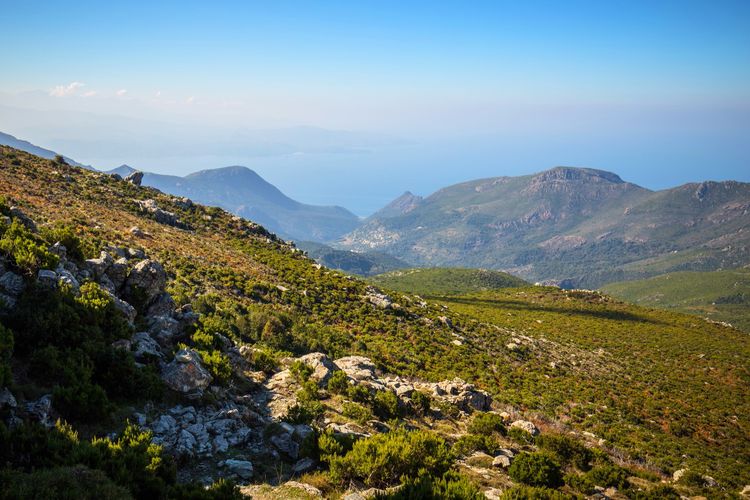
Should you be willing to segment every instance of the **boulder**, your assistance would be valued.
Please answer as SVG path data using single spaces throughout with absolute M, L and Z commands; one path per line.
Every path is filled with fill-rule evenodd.
M 166 292 L 162 292 L 155 297 L 152 304 L 148 307 L 147 316 L 171 316 L 176 307 L 175 303 L 170 294 Z
M 155 200 L 151 199 L 145 200 L 137 200 L 136 202 L 141 210 L 153 216 L 154 220 L 159 223 L 171 226 L 179 227 L 183 227 L 184 225 L 177 217 L 174 213 L 159 208 Z
M 52 395 L 47 394 L 35 401 L 26 404 L 25 409 L 29 416 L 40 423 L 42 426 L 51 427 L 55 425 L 50 418 L 50 413 L 52 409 Z
M 246 460 L 230 459 L 226 459 L 223 464 L 226 469 L 231 473 L 243 479 L 247 480 L 251 478 L 253 474 L 253 466 L 251 462 Z
M 493 459 L 492 463 L 493 467 L 506 468 L 510 467 L 511 463 L 511 457 L 510 457 L 503 455 L 498 455 Z
M 125 181 L 137 186 L 140 186 L 144 175 L 143 172 L 137 171 L 133 171 L 135 172 L 132 172 L 124 178 Z
M 315 352 L 317 353 L 309 353 L 297 359 L 314 370 L 310 377 L 320 385 L 325 387 L 331 375 L 336 368 L 332 361 L 323 353 Z
M 0 410 L 12 409 L 17 407 L 17 402 L 15 398 L 7 387 L 0 390 Z
M 9 213 L 10 217 L 16 219 L 23 224 L 26 228 L 35 233 L 37 229 L 36 225 L 33 220 L 24 213 L 19 207 L 15 206 L 10 206 Z
M 40 269 L 37 274 L 37 282 L 42 286 L 46 288 L 56 288 L 58 283 L 58 277 L 55 271 L 47 269 Z
M 299 452 L 299 444 L 292 439 L 292 435 L 287 433 L 272 436 L 270 439 L 271 444 L 279 451 L 283 453 L 293 460 L 297 459 Z
M 334 361 L 334 364 L 348 376 L 353 379 L 359 381 L 369 381 L 375 379 L 375 364 L 368 358 L 360 356 L 349 356 L 340 358 Z
M 58 276 L 59 283 L 65 286 L 69 286 L 75 293 L 79 290 L 80 286 L 79 282 L 71 272 L 60 265 L 55 271 Z
M 11 271 L 7 271 L 0 276 L 0 290 L 4 291 L 9 296 L 16 298 L 25 290 L 25 284 L 23 278 L 19 275 Z
M 85 267 L 97 280 L 102 277 L 113 263 L 114 261 L 112 257 L 106 251 L 102 251 L 99 258 L 93 259 L 87 259 L 84 263 Z
M 109 294 L 112 299 L 114 307 L 123 314 L 128 321 L 131 325 L 133 324 L 137 315 L 137 312 L 135 308 L 127 302 L 121 299 L 109 291 Z
M 539 435 L 539 429 L 532 422 L 523 420 L 518 420 L 511 423 L 510 428 L 517 428 L 530 434 L 533 436 Z
M 67 251 L 66 247 L 59 242 L 57 242 L 48 248 L 49 252 L 54 254 L 58 256 L 62 260 L 67 259 Z
M 111 281 L 114 286 L 115 290 L 120 290 L 124 285 L 128 276 L 128 263 L 126 258 L 121 257 L 111 264 L 111 265 L 106 271 L 106 275 Z
M 162 292 L 166 283 L 166 273 L 160 263 L 147 259 L 136 264 L 130 272 L 126 284 L 127 290 L 130 295 L 140 292 L 144 294 L 148 302 Z
M 163 353 L 161 352 L 159 344 L 146 332 L 137 332 L 132 337 L 131 341 L 135 359 L 141 362 L 146 362 L 155 358 L 158 359 L 163 359 Z
M 307 457 L 301 459 L 295 463 L 292 469 L 295 474 L 302 474 L 307 472 L 315 468 L 316 463 L 312 458 Z
M 188 393 L 201 392 L 208 387 L 213 379 L 211 375 L 202 365 L 200 355 L 192 349 L 182 349 L 175 356 L 174 360 L 165 366 L 162 375 L 162 377 L 167 386 L 176 391 L 183 393 Z

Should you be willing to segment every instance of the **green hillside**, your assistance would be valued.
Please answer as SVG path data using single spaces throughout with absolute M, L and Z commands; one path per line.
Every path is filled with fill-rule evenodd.
M 0 476 L 7 497 L 50 498 L 65 489 L 78 498 L 238 498 L 239 491 L 223 479 L 240 482 L 252 497 L 292 478 L 335 498 L 357 491 L 403 485 L 412 498 L 476 497 L 493 487 L 507 492 L 505 498 L 525 498 L 535 486 L 537 497 L 573 498 L 613 486 L 625 498 L 660 498 L 668 495 L 731 497 L 750 481 L 750 336 L 693 316 L 624 303 L 596 293 L 533 286 L 422 299 L 327 269 L 255 223 L 98 172 L 90 172 L 3 147 L 0 156 Z M 452 290 L 444 272 L 426 270 L 444 278 L 419 279 L 434 293 Z M 673 472 L 687 468 L 685 479 L 672 481 Z
M 728 322 L 736 327 L 750 332 L 750 269 L 738 269 L 733 270 L 702 272 L 689 271 L 669 273 L 647 279 L 607 284 L 602 288 L 603 292 L 641 306 L 656 307 L 697 315 L 716 321 Z
M 455 295 L 504 288 L 523 286 L 529 284 L 521 279 L 504 272 L 478 269 L 448 268 L 416 268 L 410 269 L 398 270 L 370 277 L 368 281 L 381 287 L 406 293 L 412 293 L 425 296 L 442 295 Z
M 407 263 L 389 255 L 379 252 L 358 252 L 336 249 L 324 244 L 307 241 L 295 242 L 296 246 L 307 253 L 309 257 L 326 267 L 361 276 L 370 276 L 409 267 Z
M 750 204 L 750 184 L 731 181 L 695 183 L 655 192 L 624 181 L 613 173 L 588 168 L 556 167 L 534 175 L 481 179 L 445 187 L 423 199 L 408 199 L 407 210 L 400 211 L 389 205 L 388 209 L 369 218 L 340 241 L 341 246 L 360 251 L 382 251 L 418 266 L 431 267 L 442 266 L 502 269 L 533 282 L 556 282 L 566 287 L 594 289 L 611 282 L 643 278 L 667 272 L 687 270 L 707 271 L 745 266 L 750 262 L 750 220 L 747 215 Z

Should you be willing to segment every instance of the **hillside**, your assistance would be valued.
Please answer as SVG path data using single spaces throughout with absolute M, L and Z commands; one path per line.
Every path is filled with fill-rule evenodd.
M 4 297 L 0 303 L 0 450 L 7 491 L 34 494 L 54 484 L 81 498 L 235 498 L 241 493 L 219 478 L 240 482 L 246 495 L 274 497 L 319 493 L 333 498 L 372 488 L 403 487 L 405 495 L 480 499 L 481 492 L 504 497 L 593 495 L 600 488 L 619 498 L 675 498 L 678 494 L 731 497 L 750 481 L 750 374 L 745 360 L 750 356 L 750 337 L 736 330 L 683 314 L 638 307 L 591 292 L 570 292 L 545 287 L 499 290 L 427 300 L 381 289 L 319 265 L 259 225 L 223 211 L 98 173 L 81 170 L 4 147 L 0 148 L 0 285 Z M 58 417 L 71 424 L 53 426 Z
M 606 293 L 641 306 L 662 308 L 696 315 L 716 321 L 727 322 L 745 331 L 750 332 L 750 269 L 737 269 L 731 270 L 699 272 L 695 271 L 674 272 L 642 280 L 607 284 L 601 289 Z
M 143 184 L 177 196 L 185 196 L 207 205 L 221 207 L 240 216 L 256 221 L 278 234 L 288 239 L 298 240 L 329 241 L 337 238 L 356 227 L 359 223 L 358 217 L 342 207 L 309 205 L 298 202 L 286 196 L 277 188 L 266 181 L 251 169 L 239 166 L 197 171 L 184 177 L 155 174 L 146 172 L 143 178 Z M 117 173 L 123 177 L 135 170 L 130 167 L 122 166 L 107 173 Z
M 382 251 L 418 265 L 490 268 L 505 270 L 531 281 L 550 281 L 569 287 L 595 288 L 609 282 L 635 279 L 677 270 L 711 270 L 747 265 L 750 245 L 750 184 L 734 182 L 705 182 L 654 192 L 624 181 L 614 174 L 592 169 L 558 167 L 538 174 L 518 177 L 500 177 L 467 182 L 442 189 L 422 200 L 406 213 L 394 215 L 390 208 L 382 216 L 373 218 L 341 239 L 339 244 L 344 248 Z
M 17 149 L 48 159 L 54 159 L 58 153 L 35 145 L 27 141 L 19 139 L 9 134 L 0 132 L 0 145 L 7 146 Z M 88 169 L 92 169 L 92 167 L 81 164 L 64 155 L 64 157 L 67 163 L 73 165 Z
M 378 286 L 397 291 L 425 296 L 446 295 L 457 295 L 475 292 L 524 286 L 529 284 L 517 277 L 498 271 L 475 269 L 449 268 L 420 268 L 398 270 L 370 277 L 368 281 Z
M 306 252 L 308 256 L 320 264 L 332 269 L 340 270 L 346 273 L 351 273 L 361 276 L 370 276 L 398 269 L 408 268 L 408 264 L 390 255 L 378 252 L 357 252 L 346 250 L 339 250 L 324 244 L 306 241 L 296 242 L 296 246 Z

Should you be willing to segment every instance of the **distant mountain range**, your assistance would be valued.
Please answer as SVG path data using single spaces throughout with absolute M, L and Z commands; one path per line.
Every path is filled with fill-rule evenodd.
M 203 204 L 218 206 L 247 219 L 257 222 L 286 239 L 299 240 L 332 241 L 359 226 L 360 218 L 342 207 L 309 205 L 298 202 L 285 195 L 277 188 L 266 181 L 251 169 L 240 166 L 232 166 L 223 168 L 199 171 L 183 177 L 157 174 L 144 172 L 143 184 L 177 196 L 185 196 Z M 118 174 L 124 177 L 136 170 L 126 164 L 108 172 Z
M 0 132 L 0 145 L 8 146 L 48 159 L 53 159 L 58 153 L 35 145 L 27 141 L 19 139 L 9 134 Z M 94 169 L 90 166 L 81 164 L 63 155 L 68 164 L 92 170 Z
M 562 286 L 594 288 L 608 282 L 639 278 L 677 270 L 711 270 L 736 267 L 750 263 L 750 184 L 730 181 L 687 184 L 662 191 L 652 191 L 624 181 L 614 173 L 584 168 L 558 167 L 534 175 L 481 179 L 444 188 L 424 199 L 406 193 L 374 215 L 338 242 L 340 247 L 361 251 L 381 251 L 419 266 L 476 267 L 505 270 L 531 280 L 553 282 Z

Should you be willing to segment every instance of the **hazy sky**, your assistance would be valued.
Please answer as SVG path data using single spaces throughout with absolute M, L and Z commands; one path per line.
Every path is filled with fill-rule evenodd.
M 365 216 L 406 189 L 423 195 L 447 184 L 478 177 L 530 173 L 558 165 L 586 166 L 614 171 L 626 179 L 653 189 L 706 178 L 750 180 L 750 1 L 608 2 L 392 1 L 291 2 L 21 2 L 0 0 L 2 63 L 0 71 L 0 130 L 105 169 L 125 163 L 150 171 L 180 173 L 235 164 L 247 165 L 300 201 L 343 205 Z

